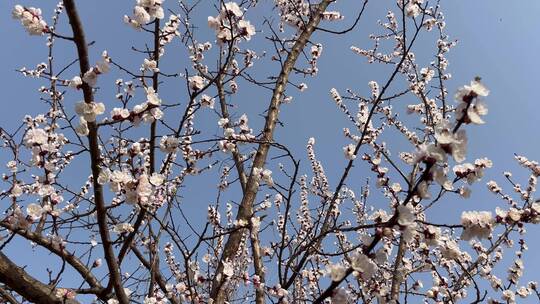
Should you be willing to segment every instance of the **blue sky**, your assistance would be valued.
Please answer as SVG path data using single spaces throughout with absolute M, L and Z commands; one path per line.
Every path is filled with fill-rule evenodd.
M 467 128 L 469 140 L 469 160 L 485 156 L 493 160 L 494 166 L 473 190 L 473 194 L 469 200 L 450 199 L 436 209 L 434 217 L 451 217 L 453 222 L 458 222 L 461 210 L 493 210 L 501 202 L 488 192 L 484 185 L 491 178 L 504 185 L 502 171 L 512 170 L 522 184 L 526 184 L 526 171 L 518 168 L 513 158 L 514 152 L 534 159 L 540 159 L 540 142 L 538 132 L 539 105 L 537 92 L 540 63 L 535 57 L 540 47 L 539 20 L 540 2 L 535 0 L 510 1 L 496 0 L 448 0 L 441 3 L 447 22 L 447 33 L 459 42 L 448 56 L 450 63 L 449 70 L 453 76 L 448 88 L 452 94 L 457 88 L 479 75 L 492 92 L 487 99 L 489 110 L 485 125 Z M 305 161 L 305 145 L 308 138 L 314 136 L 317 140 L 316 150 L 334 186 L 345 163 L 340 149 L 347 142 L 341 135 L 343 126 L 351 127 L 329 97 L 330 88 L 335 87 L 344 93 L 346 88 L 367 92 L 367 82 L 371 80 L 382 82 L 387 78 L 387 70 L 366 64 L 365 60 L 353 54 L 349 49 L 352 44 L 366 49 L 370 46 L 367 36 L 373 32 L 381 32 L 375 22 L 385 17 L 387 8 L 396 5 L 394 0 L 371 0 L 366 14 L 355 31 L 337 39 L 325 33 L 316 34 L 313 40 L 325 44 L 319 67 L 319 76 L 313 79 L 294 79 L 308 84 L 308 90 L 303 93 L 292 92 L 294 102 L 282 108 L 281 119 L 287 126 L 276 132 L 276 138 L 282 143 L 290 146 L 295 155 Z M 28 6 L 42 6 L 45 16 L 51 15 L 55 1 L 13 1 L 0 1 L 0 25 L 3 41 L 0 54 L 3 61 L 0 75 L 3 85 L 3 110 L 0 114 L 1 125 L 8 128 L 17 125 L 25 114 L 38 114 L 41 110 L 37 90 L 43 84 L 40 80 L 26 79 L 14 71 L 23 66 L 30 68 L 46 59 L 45 38 L 27 36 L 19 22 L 11 18 L 11 8 L 18 3 Z M 150 41 L 148 36 L 134 31 L 122 23 L 122 16 L 131 12 L 134 1 L 78 1 L 81 16 L 86 26 L 87 40 L 97 42 L 91 49 L 92 62 L 96 61 L 102 50 L 107 49 L 114 59 L 137 70 L 143 58 L 129 51 L 131 45 L 141 46 Z M 268 103 L 269 92 L 247 89 L 249 85 L 240 83 L 237 117 L 244 112 L 250 114 L 250 125 L 256 130 L 263 124 L 260 114 Z M 528 236 L 530 250 L 524 257 L 527 268 L 523 282 L 539 278 L 529 269 L 539 269 L 540 261 L 532 258 L 540 249 L 540 242 L 531 237 L 540 231 L 537 227 L 530 227 Z M 168 48 L 163 71 L 176 72 L 184 66 L 185 54 L 175 43 Z M 114 97 L 111 85 L 118 76 L 127 79 L 127 75 L 116 71 L 99 80 L 103 89 L 97 95 L 106 102 Z M 160 96 L 165 100 L 182 100 L 185 96 L 177 93 L 182 83 L 179 79 L 162 85 Z M 342 0 L 338 3 L 346 19 L 333 27 L 339 28 L 351 23 L 358 1 Z M 215 14 L 210 5 L 194 14 L 194 24 L 201 23 L 201 36 L 210 35 L 205 23 L 207 15 Z M 186 188 L 186 200 L 195 198 L 210 201 L 215 194 L 202 194 L 205 185 L 194 184 L 192 188 Z M 67 63 L 75 57 L 75 51 L 71 44 L 61 42 L 56 56 Z M 275 72 L 276 64 L 258 68 L 258 73 Z M 82 98 L 76 94 L 67 95 L 67 102 L 76 102 Z M 262 21 L 254 14 L 250 19 L 260 30 Z M 205 208 L 194 208 L 189 211 L 204 216 Z M 422 45 L 418 43 L 416 52 L 430 54 Z M 21 262 L 33 252 L 26 251 L 18 257 Z M 60 30 L 67 34 L 65 15 Z M 351 177 L 363 180 L 362 172 L 357 172 Z M 174 9 L 174 1 L 167 0 L 166 4 Z M 258 45 L 249 45 L 254 49 L 263 49 Z M 255 36 L 260 39 L 265 34 L 260 32 Z M 215 122 L 209 114 L 205 119 Z M 16 246 L 8 250 L 21 251 Z M 425 64 L 432 60 L 425 57 Z

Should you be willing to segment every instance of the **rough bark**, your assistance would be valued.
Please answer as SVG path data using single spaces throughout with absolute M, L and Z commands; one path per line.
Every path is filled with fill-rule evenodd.
M 98 134 L 98 129 L 95 122 L 88 122 L 89 133 L 88 137 L 89 143 L 91 163 L 91 168 L 93 179 L 94 198 L 96 207 L 97 219 L 106 262 L 109 270 L 110 276 L 117 300 L 123 304 L 130 303 L 124 291 L 121 280 L 119 265 L 112 246 L 107 221 L 107 211 L 105 205 L 102 186 L 98 182 L 98 178 L 100 171 L 100 156 Z M 68 16 L 77 50 L 81 76 L 91 68 L 90 67 L 86 40 L 82 24 L 73 0 L 63 0 L 65 9 Z M 83 82 L 82 87 L 85 102 L 89 103 L 94 102 L 94 98 L 92 88 L 87 84 Z
M 74 304 L 79 303 L 77 300 L 63 299 L 56 297 L 54 288 L 39 281 L 30 275 L 20 267 L 12 262 L 7 256 L 0 252 L 0 281 L 4 284 L 27 300 L 34 303 L 53 304 Z
M 307 42 L 315 30 L 321 19 L 321 13 L 325 11 L 331 0 L 323 0 L 312 13 L 309 21 L 305 26 L 299 35 L 295 43 L 290 51 L 279 75 L 267 110 L 267 114 L 264 127 L 261 138 L 262 143 L 259 146 L 251 168 L 262 168 L 265 164 L 270 146 L 278 119 L 279 113 L 279 106 L 288 82 L 289 76 Z M 245 230 L 240 229 L 231 233 L 226 243 L 215 275 L 212 284 L 211 292 L 210 296 L 214 304 L 223 304 L 226 299 L 226 293 L 223 287 L 226 280 L 223 275 L 223 262 L 232 259 L 237 253 L 241 242 L 242 236 Z M 237 213 L 237 219 L 248 221 L 253 214 L 253 203 L 258 192 L 259 184 L 251 172 L 247 182 L 245 191 Z

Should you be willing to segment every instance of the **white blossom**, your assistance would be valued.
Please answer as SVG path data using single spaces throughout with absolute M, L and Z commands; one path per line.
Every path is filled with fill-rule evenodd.
M 352 144 L 350 144 L 344 147 L 343 146 L 343 151 L 347 160 L 354 160 L 356 157 L 356 155 L 354 154 L 356 146 Z
M 212 109 L 214 108 L 215 99 L 205 94 L 204 93 L 201 97 L 200 101 L 201 105 L 209 108 Z
M 130 113 L 128 109 L 122 108 L 113 108 L 111 111 L 110 115 L 113 120 L 120 120 L 127 119 L 130 115 Z
M 160 148 L 162 152 L 168 153 L 172 153 L 176 151 L 180 145 L 180 142 L 178 138 L 170 136 L 163 136 L 160 142 Z
M 41 206 L 34 203 L 32 203 L 27 206 L 27 214 L 34 220 L 35 220 L 39 219 L 42 215 L 44 211 L 42 207 Z
M 156 60 L 150 60 L 146 58 L 144 58 L 144 59 L 141 70 L 145 71 L 146 70 L 153 71 L 151 72 L 157 73 L 160 71 L 158 67 L 157 68 L 157 64 Z
M 76 133 L 79 135 L 84 136 L 88 136 L 89 132 L 89 130 L 87 122 L 84 118 L 85 117 L 79 117 L 79 126 L 78 124 L 75 128 Z
M 470 211 L 466 212 L 463 212 L 461 218 L 461 223 L 463 226 L 463 231 L 461 237 L 464 240 L 468 241 L 475 237 L 479 239 L 486 239 L 490 237 L 492 232 L 494 223 L 494 219 L 491 212 L 483 211 Z
M 397 209 L 398 211 L 398 221 L 399 225 L 404 226 L 409 226 L 415 223 L 416 217 L 413 208 L 410 204 L 406 205 L 399 205 Z
M 198 91 L 202 89 L 205 85 L 205 81 L 203 77 L 196 75 L 197 76 L 192 76 L 188 78 L 190 88 L 195 91 Z
M 77 89 L 81 87 L 83 83 L 83 82 L 80 76 L 75 76 L 70 80 L 68 85 L 69 87 Z
M 42 129 L 38 128 L 32 128 L 27 131 L 27 132 L 24 138 L 24 142 L 27 147 L 31 147 L 35 145 L 43 145 L 47 144 L 48 140 L 48 135 L 46 131 Z
M 103 114 L 105 110 L 105 105 L 102 103 L 89 102 L 81 101 L 76 104 L 75 111 L 78 115 L 82 117 L 87 122 L 93 122 L 96 120 L 96 116 L 99 115 Z
M 511 304 L 516 303 L 515 298 L 515 294 L 512 290 L 506 289 L 508 290 L 503 291 L 502 295 L 502 299 L 508 303 Z
M 368 280 L 374 275 L 378 268 L 376 264 L 368 257 L 362 253 L 356 252 L 351 258 L 351 266 L 357 274 L 363 278 L 363 279 Z
M 234 274 L 234 269 L 232 263 L 227 261 L 223 263 L 223 274 L 228 277 L 232 277 Z
M 274 184 L 271 174 L 272 174 L 272 171 L 267 169 L 263 169 L 255 167 L 253 169 L 253 174 L 256 179 L 264 181 L 269 187 L 272 187 Z
M 340 281 L 345 277 L 346 273 L 346 268 L 344 265 L 340 264 L 330 264 L 327 268 L 327 272 L 332 281 Z
M 120 223 L 115 225 L 113 230 L 114 232 L 119 234 L 132 232 L 134 230 L 131 224 L 127 223 Z
M 146 102 L 150 105 L 154 106 L 158 106 L 162 103 L 161 99 L 159 99 L 158 95 L 153 88 L 149 87 L 150 88 L 146 88 L 147 100 Z
M 48 27 L 46 23 L 42 18 L 42 14 L 41 9 L 32 7 L 24 7 L 20 5 L 16 5 L 12 11 L 12 17 L 15 19 L 19 19 L 26 30 L 30 35 L 42 35 L 49 31 Z

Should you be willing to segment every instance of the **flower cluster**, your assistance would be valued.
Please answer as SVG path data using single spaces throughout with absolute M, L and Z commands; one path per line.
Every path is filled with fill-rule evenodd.
M 484 176 L 484 169 L 492 167 L 492 162 L 486 158 L 481 159 L 477 159 L 474 164 L 466 163 L 454 166 L 453 169 L 454 172 L 458 178 L 465 178 L 468 184 L 472 184 L 480 179 Z
M 159 108 L 162 102 L 157 93 L 153 88 L 149 87 L 145 89 L 146 95 L 147 100 L 141 104 L 135 105 L 131 114 L 130 119 L 132 120 L 133 124 L 138 125 L 142 121 L 146 123 L 150 123 L 160 119 L 163 117 L 163 111 Z
M 347 160 L 354 160 L 356 157 L 355 153 L 354 155 L 355 149 L 355 145 L 351 144 L 348 145 L 344 147 L 343 146 L 343 151 Z
M 49 136 L 45 130 L 40 128 L 32 128 L 27 131 L 27 132 L 24 138 L 24 142 L 27 147 L 31 147 L 40 145 L 44 145 L 48 143 Z
M 103 114 L 105 110 L 105 106 L 103 103 L 99 102 L 100 103 L 92 102 L 88 103 L 83 101 L 81 101 L 76 104 L 75 111 L 78 115 L 82 117 L 85 121 L 89 122 L 93 122 L 97 120 L 96 119 L 97 115 L 99 115 Z
M 194 91 L 199 91 L 205 86 L 206 82 L 204 78 L 200 76 L 196 75 L 188 78 L 189 87 Z
M 443 122 L 435 127 L 435 132 L 434 136 L 438 143 L 438 147 L 442 149 L 443 154 L 447 153 L 451 154 L 456 162 L 461 162 L 465 160 L 466 156 L 467 138 L 465 130 L 460 130 L 456 132 L 453 131 L 453 127 L 447 122 Z
M 20 5 L 16 5 L 13 9 L 12 13 L 12 17 L 21 21 L 21 23 L 25 28 L 27 32 L 31 35 L 41 35 L 49 31 L 47 24 L 42 18 L 41 13 L 42 15 L 41 9 L 32 7 L 24 7 Z
M 118 170 L 112 171 L 108 169 L 105 169 L 100 172 L 98 179 L 98 184 L 104 184 L 109 183 L 111 191 L 118 193 L 124 194 L 126 203 L 133 204 L 140 204 L 144 206 L 158 206 L 162 204 L 163 200 L 163 196 L 161 186 L 165 183 L 165 178 L 162 174 L 154 173 L 150 176 L 143 172 L 138 177 L 134 177 L 131 173 L 126 170 Z M 136 143 L 132 149 L 133 153 L 142 148 Z
M 164 28 L 162 29 L 162 33 L 160 36 L 159 45 L 160 43 L 160 56 L 163 55 L 164 51 L 163 45 L 164 46 L 172 41 L 174 37 L 180 36 L 178 29 L 180 22 L 179 16 L 175 15 L 170 15 L 169 19 L 165 24 Z
M 125 15 L 124 18 L 124 22 L 128 24 L 134 28 L 139 30 L 143 26 L 157 18 L 158 19 L 164 19 L 164 11 L 162 6 L 163 0 L 137 0 L 136 5 L 133 10 L 133 15 L 132 17 Z
M 236 40 L 239 37 L 250 40 L 251 36 L 255 35 L 255 27 L 248 21 L 244 19 L 244 13 L 236 2 L 228 2 L 221 6 L 220 15 L 215 17 L 211 16 L 208 17 L 208 23 L 209 27 L 215 30 L 218 43 L 224 43 Z
M 269 187 L 273 187 L 274 186 L 274 182 L 272 178 L 272 171 L 267 169 L 257 168 L 259 167 L 254 167 L 253 170 L 253 174 L 254 178 L 258 181 L 261 180 L 265 182 Z
M 494 227 L 495 220 L 491 212 L 485 211 L 469 211 L 463 213 L 461 217 L 461 223 L 463 227 L 463 231 L 461 237 L 461 239 L 468 241 L 474 238 L 481 239 L 488 239 L 491 235 L 491 233 Z
M 188 46 L 188 49 L 190 53 L 190 59 L 197 65 L 201 64 L 201 62 L 205 57 L 204 53 L 211 49 L 213 45 L 209 42 L 205 42 L 207 43 L 199 43 L 193 46 Z M 202 67 L 203 71 L 207 69 L 207 67 Z
M 488 113 L 487 105 L 478 97 L 483 97 L 488 96 L 489 90 L 481 83 L 479 78 L 474 79 L 476 80 L 471 81 L 470 85 L 466 85 L 460 88 L 456 93 L 455 98 L 459 103 L 456 109 L 456 119 L 465 123 L 484 124 L 482 117 Z
M 336 21 L 344 19 L 344 17 L 340 12 L 336 11 L 325 11 L 324 13 L 323 11 L 321 18 L 326 21 Z
M 246 114 L 243 114 L 237 122 L 230 123 L 228 118 L 222 118 L 218 121 L 218 125 L 223 128 L 223 132 L 224 140 L 219 141 L 219 145 L 220 149 L 224 152 L 231 152 L 236 150 L 238 144 L 245 144 L 250 141 L 255 139 L 255 136 L 252 134 L 253 130 L 249 127 L 248 122 L 248 118 Z M 239 127 L 239 132 L 235 131 L 235 127 Z
M 103 103 L 98 103 L 94 102 L 86 103 L 85 101 L 81 101 L 76 104 L 75 111 L 79 116 L 79 125 L 74 129 L 78 134 L 82 136 L 88 136 L 89 132 L 88 122 L 95 122 L 97 115 L 103 114 L 105 110 L 105 107 Z
M 411 0 L 413 1 L 408 1 L 407 5 L 405 7 L 406 16 L 414 18 L 421 14 L 422 10 L 421 5 L 423 2 L 423 0 Z
M 62 299 L 62 301 L 75 299 L 76 295 L 76 294 L 73 290 L 64 288 L 57 288 L 55 294 L 58 298 Z
M 333 282 L 334 281 L 341 281 L 345 276 L 347 268 L 344 265 L 340 264 L 331 264 L 327 266 L 327 273 Z
M 163 136 L 160 142 L 160 148 L 162 152 L 168 153 L 172 153 L 176 151 L 180 145 L 180 142 L 178 138 L 170 136 Z
M 480 108 L 479 96 L 487 96 L 489 92 L 481 82 L 476 78 L 470 85 L 459 89 L 456 98 L 465 108 L 456 110 L 456 121 L 454 125 L 445 119 L 441 120 L 433 126 L 433 136 L 436 142 L 430 143 L 424 143 L 418 146 L 415 154 L 411 157 L 404 154 L 404 160 L 410 164 L 415 164 L 421 162 L 426 165 L 426 173 L 417 188 L 417 193 L 422 198 L 430 198 L 428 190 L 429 182 L 435 180 L 446 190 L 453 190 L 453 183 L 447 177 L 448 173 L 447 164 L 447 154 L 451 155 L 457 163 L 462 162 L 466 159 L 466 150 L 468 141 L 465 130 L 459 129 L 463 124 L 480 122 L 474 118 L 474 113 L 469 116 L 473 117 L 468 119 L 469 115 L 458 115 L 466 110 Z M 483 169 L 492 167 L 492 163 L 487 159 L 477 159 L 474 165 L 468 163 L 454 166 L 454 172 L 458 178 L 466 178 L 469 183 L 473 183 L 483 176 Z M 468 197 L 470 190 L 461 188 L 460 192 L 464 197 Z M 420 114 L 424 110 L 420 110 Z
M 215 100 L 214 98 L 209 96 L 205 94 L 204 93 L 201 97 L 200 102 L 201 106 L 207 107 L 211 109 L 215 108 L 214 107 Z
M 320 57 L 322 53 L 323 48 L 322 44 L 318 43 L 318 44 L 313 45 L 310 50 L 311 57 L 309 61 L 309 63 L 310 67 L 305 72 L 309 75 L 314 76 L 318 73 L 318 69 L 317 64 Z
M 516 155 L 515 157 L 517 161 L 518 161 L 520 165 L 531 170 L 532 174 L 533 174 L 537 177 L 539 177 L 540 175 L 540 164 L 536 161 L 532 161 L 527 158 L 524 156 L 520 155 Z
M 33 203 L 32 203 L 27 206 L 27 213 L 29 217 L 33 220 L 35 220 L 40 219 L 44 212 L 49 211 L 50 211 L 50 206 L 46 206 L 49 208 L 44 208 L 37 204 Z
M 98 75 L 103 74 L 109 72 L 110 68 L 110 63 L 111 59 L 108 54 L 107 51 L 103 51 L 100 61 L 98 61 L 94 67 L 90 68 L 90 70 L 86 71 L 83 76 L 82 79 L 85 83 L 92 87 L 96 86 L 97 82 Z M 70 86 L 77 88 L 79 87 L 79 82 L 80 82 L 78 78 L 73 78 L 74 84 L 70 84 Z
M 158 69 L 156 60 L 150 60 L 146 58 L 144 58 L 144 60 L 140 70 L 144 72 L 145 71 L 150 71 L 154 73 L 158 73 L 159 71 L 159 67 Z
M 30 149 L 32 153 L 32 160 L 31 164 L 35 166 L 48 168 L 51 172 L 54 171 L 59 160 L 53 157 L 52 159 L 47 156 L 56 156 L 60 149 L 67 141 L 66 137 L 62 134 L 53 132 L 50 128 L 40 128 L 39 125 L 43 119 L 38 117 L 36 119 L 32 119 L 29 117 L 27 122 L 29 126 L 23 138 L 23 142 L 26 148 Z M 20 192 L 19 186 L 14 186 L 16 193 Z M 69 162 L 69 160 L 62 160 L 62 162 Z
M 120 234 L 127 233 L 134 231 L 134 229 L 131 224 L 127 223 L 118 223 L 120 224 L 116 224 L 113 229 L 113 232 Z
M 110 115 L 113 120 L 124 120 L 130 117 L 130 112 L 128 109 L 122 108 L 113 108 L 111 111 Z
M 376 272 L 378 268 L 376 264 L 366 255 L 360 252 L 356 252 L 351 258 L 351 266 L 354 271 L 353 274 L 358 277 L 360 277 L 365 280 L 370 280 Z
M 409 204 L 410 205 L 399 205 L 397 209 L 398 211 L 398 224 L 402 226 L 407 226 L 414 225 L 416 218 L 413 207 Z

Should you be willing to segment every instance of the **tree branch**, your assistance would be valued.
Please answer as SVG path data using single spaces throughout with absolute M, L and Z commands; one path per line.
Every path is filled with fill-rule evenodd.
M 0 251 L 0 281 L 29 301 L 36 303 L 50 304 L 75 304 L 80 302 L 70 299 L 62 299 L 56 296 L 54 287 L 44 284 L 31 276 L 19 266 L 15 264 L 6 256 Z
M 100 171 L 100 156 L 98 136 L 98 129 L 95 122 L 88 122 L 89 132 L 88 138 L 89 142 L 94 194 L 98 224 L 105 257 L 117 299 L 122 304 L 127 304 L 129 301 L 122 285 L 119 266 L 112 247 L 107 221 L 107 210 L 105 205 L 102 186 L 98 182 L 98 178 Z M 80 70 L 81 76 L 90 69 L 87 46 L 83 27 L 73 0 L 63 0 L 65 7 L 73 33 L 79 59 Z M 88 84 L 83 82 L 82 87 L 85 102 L 90 103 L 94 101 L 93 90 Z
M 261 168 L 264 166 L 273 137 L 275 127 L 277 123 L 279 112 L 279 106 L 288 82 L 289 76 L 298 58 L 312 34 L 315 30 L 321 19 L 321 15 L 332 1 L 330 0 L 323 0 L 312 13 L 309 21 L 300 34 L 288 55 L 277 80 L 268 109 L 262 136 L 263 143 L 259 144 L 253 163 L 251 172 L 247 182 L 246 189 L 239 207 L 236 219 L 248 221 L 252 215 L 253 203 L 258 192 L 258 183 L 253 174 L 253 168 Z M 225 281 L 223 274 L 223 262 L 232 258 L 237 252 L 240 245 L 244 230 L 239 230 L 231 233 L 226 243 L 217 269 L 212 284 L 210 296 L 213 300 L 215 304 L 223 304 L 225 301 L 225 292 L 223 288 Z

